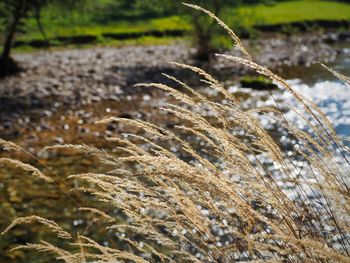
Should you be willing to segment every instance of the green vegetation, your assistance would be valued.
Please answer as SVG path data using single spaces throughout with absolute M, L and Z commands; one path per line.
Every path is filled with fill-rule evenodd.
M 266 6 L 262 5 L 240 7 L 239 11 L 239 15 L 243 17 L 247 16 L 253 17 L 252 23 L 267 24 L 275 24 L 295 22 L 301 21 L 322 19 L 327 20 L 342 20 L 340 19 L 349 20 L 350 18 L 350 4 L 340 2 L 330 1 L 308 0 L 301 1 L 289 1 L 281 2 L 275 5 Z
M 172 30 L 191 31 L 191 21 L 182 15 L 165 12 L 160 14 L 160 17 L 150 13 L 143 14 L 140 10 L 132 11 L 124 7 L 124 9 L 113 9 L 118 7 L 111 5 L 114 1 L 112 0 L 104 0 L 97 3 L 89 0 L 87 5 L 80 9 L 62 13 L 58 8 L 53 6 L 44 11 L 42 15 L 42 23 L 49 38 L 54 38 L 58 36 L 63 36 L 67 37 L 71 36 L 86 35 L 96 36 L 97 40 L 95 44 L 112 45 L 119 45 L 132 43 L 147 44 L 167 43 L 171 42 L 172 36 L 168 36 L 166 40 L 160 40 L 159 37 L 142 37 L 136 41 L 134 40 L 118 40 L 102 37 L 104 33 L 116 34 L 136 32 L 141 34 L 154 30 L 163 31 Z M 305 0 L 298 1 L 285 1 L 267 5 L 262 4 L 256 5 L 248 5 L 239 7 L 237 11 L 228 8 L 221 17 L 230 25 L 237 30 L 241 28 L 248 28 L 257 24 L 273 24 L 320 19 L 331 20 L 350 19 L 350 5 L 346 3 L 333 1 Z M 25 21 L 25 26 L 22 31 L 18 36 L 18 40 L 27 42 L 33 40 L 38 40 L 43 39 L 41 32 L 37 28 L 36 21 L 31 18 Z M 106 12 L 106 8 L 110 9 L 108 14 L 104 17 L 102 13 Z M 16 49 L 23 49 L 29 50 L 25 47 L 21 46 Z M 141 41 L 143 39 L 148 41 Z
M 59 6 L 63 8 L 72 8 L 76 6 L 80 1 L 65 0 L 60 1 L 56 0 L 5 0 L 0 2 L 0 24 L 2 24 L 2 30 L 4 33 L 3 46 L 0 59 L 0 77 L 3 77 L 9 74 L 13 74 L 19 70 L 19 68 L 16 63 L 11 57 L 11 52 L 15 38 L 16 34 L 23 23 L 25 18 L 30 18 L 35 21 L 38 29 L 46 40 L 47 37 L 44 30 L 41 21 L 42 10 L 50 5 L 54 4 L 55 6 Z
M 99 36 L 105 33 L 113 33 L 118 34 L 122 33 L 143 32 L 147 32 L 156 29 L 160 31 L 171 30 L 190 30 L 190 25 L 184 19 L 178 16 L 171 16 L 160 18 L 155 18 L 142 20 L 136 19 L 132 21 L 120 20 L 122 21 L 113 21 L 104 25 L 91 21 L 91 23 L 87 21 L 83 23 L 78 21 L 78 18 L 74 17 L 67 17 L 67 20 L 61 20 L 51 22 L 49 17 L 42 20 L 46 29 L 48 37 L 52 38 L 60 36 L 92 35 Z M 36 25 L 30 20 L 26 27 L 26 31 L 31 33 L 27 34 L 27 33 L 19 35 L 19 39 L 24 40 L 29 40 L 41 38 L 41 34 L 36 29 Z
M 269 79 L 263 76 L 258 76 L 252 77 L 254 76 L 245 75 L 247 76 L 242 77 L 240 81 L 240 83 L 242 86 L 243 87 L 252 88 L 258 90 L 264 90 L 273 89 L 277 88 L 277 85 L 276 85 Z

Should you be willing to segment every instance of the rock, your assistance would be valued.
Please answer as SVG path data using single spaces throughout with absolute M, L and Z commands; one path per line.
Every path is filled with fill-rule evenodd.
M 107 130 L 111 131 L 115 131 L 117 129 L 117 125 L 112 123 L 111 123 L 107 125 Z
M 90 129 L 83 127 L 79 127 L 78 130 L 78 132 L 86 134 L 90 132 Z
M 42 123 L 40 127 L 42 131 L 46 131 L 51 130 L 51 128 L 48 124 L 44 123 L 43 124 Z
M 54 141 L 55 143 L 59 144 L 63 144 L 64 143 L 64 139 L 61 137 L 56 137 Z
M 51 117 L 52 116 L 52 112 L 48 110 L 45 110 L 41 111 L 41 116 L 44 117 Z
M 338 39 L 338 40 L 343 41 L 348 41 L 346 42 L 350 41 L 350 32 L 341 32 L 340 34 L 339 32 Z
M 119 115 L 120 118 L 130 119 L 134 119 L 133 118 L 130 114 L 126 113 Z
M 12 128 L 13 125 L 12 124 L 10 121 L 5 121 L 2 126 L 3 126 L 3 128 L 8 130 Z

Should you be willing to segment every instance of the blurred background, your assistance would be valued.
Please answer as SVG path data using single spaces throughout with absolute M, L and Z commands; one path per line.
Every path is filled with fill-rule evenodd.
M 18 0 L 12 1 L 2 0 L 0 8 L 1 19 L 2 43 L 5 43 L 16 31 L 16 36 L 12 44 L 14 49 L 19 52 L 30 51 L 51 47 L 59 48 L 77 46 L 84 47 L 100 45 L 119 46 L 135 44 L 140 45 L 153 45 L 168 44 L 186 39 L 190 36 L 195 37 L 193 44 L 205 45 L 208 40 L 213 47 L 230 48 L 230 43 L 227 37 L 199 14 L 182 5 L 181 1 L 162 0 L 158 1 L 148 0 L 133 0 L 129 1 L 117 0 L 76 0 L 40 0 L 32 1 Z M 271 0 L 249 0 L 245 1 L 235 0 L 203 1 L 198 0 L 190 2 L 208 9 L 221 18 L 243 38 L 257 38 L 262 31 L 278 31 L 291 34 L 298 30 L 316 29 L 334 27 L 340 30 L 346 28 L 349 17 L 349 1 L 321 1 L 313 0 L 293 1 Z
M 47 185 L 14 169 L 0 166 L 0 232 L 12 221 L 19 216 L 35 214 L 54 220 L 74 232 L 83 232 L 103 243 L 110 244 L 110 237 L 89 216 L 77 210 L 77 205 L 68 197 L 78 195 L 68 190 L 75 184 L 65 178 L 68 174 L 84 172 L 97 172 L 105 170 L 90 156 L 84 156 L 69 152 L 50 153 L 40 150 L 45 146 L 67 143 L 77 144 L 81 143 L 102 147 L 108 151 L 117 151 L 103 138 L 118 135 L 123 127 L 111 124 L 107 127 L 96 126 L 94 121 L 110 116 L 151 121 L 170 128 L 180 120 L 160 112 L 157 108 L 170 100 L 163 92 L 133 86 L 140 82 L 162 82 L 175 85 L 160 74 L 164 72 L 173 75 L 215 100 L 223 99 L 199 81 L 197 76 L 185 70 L 178 70 L 168 62 L 175 61 L 200 66 L 222 81 L 229 92 L 235 95 L 246 109 L 275 105 L 276 101 L 282 105 L 297 106 L 290 95 L 268 80 L 238 65 L 215 57 L 215 52 L 244 56 L 235 49 L 227 34 L 213 19 L 174 0 L 0 0 L 0 138 L 15 142 L 38 159 L 17 156 L 41 167 L 44 171 L 54 177 L 57 185 Z M 277 0 L 195 0 L 189 2 L 206 8 L 227 23 L 242 40 L 252 54 L 254 60 L 284 77 L 293 87 L 316 102 L 331 120 L 339 134 L 347 140 L 350 135 L 350 89 L 315 62 L 322 62 L 349 77 L 350 70 L 350 1 L 312 0 L 281 1 Z M 10 250 L 17 245 L 40 240 L 55 240 L 55 236 L 40 227 L 21 226 L 5 236 L 0 236 L 0 262 L 49 262 L 49 256 Z M 79 196 L 85 206 L 93 205 L 95 200 L 89 196 Z M 288 118 L 297 120 L 296 112 L 281 108 Z M 14 155 L 0 147 L 1 158 Z M 272 134 L 276 133 L 273 123 L 265 123 Z M 297 124 L 303 128 L 303 123 Z

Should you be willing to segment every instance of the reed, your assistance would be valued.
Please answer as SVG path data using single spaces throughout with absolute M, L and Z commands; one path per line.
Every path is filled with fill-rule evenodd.
M 55 223 L 38 217 L 19 218 L 8 227 L 5 233 L 18 224 L 38 221 L 47 226 L 60 236 L 72 238 L 72 251 L 67 251 L 46 242 L 19 247 L 55 254 L 58 259 L 68 263 L 73 262 L 234 262 L 238 261 L 255 262 L 350 262 L 349 152 L 335 132 L 330 122 L 317 106 L 296 91 L 284 80 L 266 68 L 256 63 L 236 35 L 218 18 L 208 11 L 196 6 L 185 4 L 209 15 L 225 28 L 245 58 L 223 55 L 219 56 L 250 68 L 274 81 L 280 88 L 290 92 L 303 108 L 300 118 L 308 127 L 302 131 L 285 117 L 279 106 L 244 110 L 235 97 L 231 94 L 212 76 L 197 67 L 176 63 L 172 63 L 177 67 L 191 71 L 207 86 L 222 94 L 225 100 L 212 101 L 199 91 L 172 76 L 164 75 L 177 86 L 182 86 L 182 91 L 160 83 L 142 84 L 138 86 L 160 89 L 177 100 L 159 109 L 164 113 L 176 116 L 183 124 L 170 129 L 140 120 L 113 118 L 101 120 L 96 125 L 115 123 L 123 124 L 126 129 L 131 128 L 136 133 L 107 139 L 123 152 L 119 156 L 89 146 L 69 145 L 48 146 L 47 151 L 65 149 L 86 152 L 99 158 L 100 162 L 112 168 L 104 174 L 87 173 L 68 176 L 70 180 L 85 182 L 80 190 L 93 196 L 110 207 L 121 212 L 125 220 L 121 220 L 113 214 L 95 207 L 80 208 L 106 224 L 106 229 L 122 246 L 102 246 L 87 236 L 68 234 Z M 285 150 L 261 123 L 261 115 L 274 121 L 282 133 L 298 142 Z M 31 166 L 27 166 L 21 162 L 2 158 L 1 163 L 17 166 L 47 179 Z M 0 141 L 11 150 L 21 150 L 18 146 L 8 142 Z M 349 79 L 331 70 L 345 82 Z

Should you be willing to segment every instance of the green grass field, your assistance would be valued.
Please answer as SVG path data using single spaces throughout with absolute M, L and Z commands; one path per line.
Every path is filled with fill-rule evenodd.
M 180 30 L 189 31 L 191 27 L 190 23 L 183 17 L 176 15 L 158 18 L 148 18 L 142 17 L 139 13 L 129 10 L 127 14 L 123 13 L 114 13 L 113 9 L 109 10 L 107 15 L 105 6 L 111 4 L 113 0 L 102 0 L 97 3 L 91 0 L 94 4 L 88 8 L 83 9 L 70 12 L 63 12 L 54 8 L 47 9 L 44 13 L 42 19 L 45 30 L 49 38 L 54 38 L 60 36 L 92 35 L 98 37 L 95 44 L 106 45 L 118 45 L 129 44 L 146 45 L 171 43 L 172 37 L 165 37 L 162 39 L 155 37 L 142 37 L 136 40 L 114 40 L 101 37 L 105 33 L 128 33 L 135 32 L 140 33 L 155 30 L 161 31 L 168 30 Z M 275 24 L 309 20 L 321 19 L 330 20 L 350 19 L 350 4 L 332 1 L 312 0 L 300 0 L 298 1 L 285 1 L 277 3 L 273 5 L 262 5 L 244 6 L 235 11 L 227 10 L 223 18 L 226 21 L 234 28 L 238 25 L 248 27 L 259 24 Z M 25 33 L 18 34 L 17 39 L 22 41 L 39 40 L 43 38 L 32 18 L 25 21 Z M 24 50 L 28 51 L 28 47 L 22 46 L 17 48 L 17 51 Z
M 80 23 L 71 18 L 70 24 L 66 26 L 66 20 L 62 23 L 49 23 L 48 20 L 44 20 L 44 27 L 47 34 L 50 38 L 61 36 L 88 35 L 101 35 L 104 33 L 122 33 L 143 32 L 147 32 L 153 30 L 165 31 L 166 30 L 190 30 L 190 25 L 178 16 L 168 16 L 170 17 L 148 19 L 146 20 L 124 21 L 111 22 L 107 24 L 98 24 L 93 22 L 89 23 L 87 22 L 83 24 Z M 21 39 L 34 39 L 42 37 L 41 33 L 36 28 L 34 21 L 27 24 L 27 30 L 31 33 L 19 35 Z
M 300 21 L 321 19 L 328 20 L 339 20 L 343 19 L 348 20 L 350 19 L 350 4 L 332 1 L 306 0 L 301 1 L 288 1 L 279 3 L 273 6 L 267 6 L 261 5 L 241 7 L 239 10 L 239 15 L 243 17 L 246 16 L 251 17 L 252 24 L 274 24 L 295 22 Z

